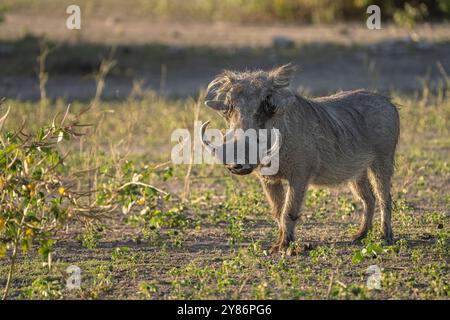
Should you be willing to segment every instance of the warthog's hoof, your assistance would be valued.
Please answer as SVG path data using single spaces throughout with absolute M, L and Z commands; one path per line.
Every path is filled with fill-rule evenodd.
M 363 230 L 364 231 L 359 231 L 354 235 L 352 237 L 352 242 L 356 244 L 360 244 L 363 239 L 367 236 L 367 231 Z
M 300 249 L 298 245 L 296 244 L 292 245 L 290 245 L 286 250 L 286 255 L 289 256 L 296 256 L 300 254 Z
M 272 246 L 270 250 L 270 254 L 274 255 L 280 253 L 282 250 L 278 244 L 276 244 Z
M 392 232 L 390 232 L 388 233 L 383 235 L 382 238 L 388 245 L 392 245 L 394 242 L 393 236 Z
M 303 246 L 303 248 L 305 252 L 313 250 L 316 250 L 314 249 L 318 246 L 311 243 L 305 243 Z
M 290 246 L 286 243 L 277 243 L 273 245 L 270 251 L 271 255 L 272 254 L 286 253 L 286 252 L 289 247 Z
M 284 254 L 288 256 L 295 256 L 300 254 L 301 250 L 300 246 L 297 242 L 293 241 L 292 241 L 288 244 L 284 243 L 280 244 L 275 244 L 271 249 L 271 254 L 280 254 L 278 253 Z M 306 251 L 306 246 L 305 249 Z
M 301 253 L 305 253 L 307 252 L 315 249 L 315 245 L 314 245 L 311 243 L 304 243 L 301 245 L 297 242 L 291 242 L 286 252 L 287 255 L 292 256 L 300 255 Z

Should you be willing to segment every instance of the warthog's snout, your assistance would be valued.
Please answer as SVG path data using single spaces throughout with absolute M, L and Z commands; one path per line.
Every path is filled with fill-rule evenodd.
M 249 164 L 229 164 L 225 166 L 227 167 L 227 169 L 234 174 L 241 175 L 245 175 L 250 174 L 253 170 L 254 168 L 255 167 Z
M 255 169 L 260 166 L 269 166 L 273 157 L 278 155 L 280 144 L 280 135 L 277 129 L 274 132 L 274 142 L 270 149 L 261 149 L 259 136 L 255 136 L 252 144 L 250 138 L 246 137 L 240 141 L 245 141 L 239 146 L 240 142 L 233 137 L 234 133 L 233 131 L 229 131 L 226 135 L 224 141 L 218 145 L 211 143 L 205 136 L 206 131 L 209 121 L 206 121 L 201 127 L 199 134 L 202 143 L 206 149 L 212 156 L 216 158 L 218 162 L 224 164 L 231 173 L 239 175 L 246 175 L 251 173 Z M 229 157 L 228 151 L 232 155 Z M 263 140 L 266 141 L 267 137 Z

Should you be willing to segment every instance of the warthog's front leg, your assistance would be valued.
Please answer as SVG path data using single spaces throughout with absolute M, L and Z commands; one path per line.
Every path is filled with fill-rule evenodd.
M 286 192 L 284 203 L 279 222 L 278 236 L 276 242 L 272 248 L 272 252 L 275 253 L 280 251 L 289 247 L 290 242 L 295 241 L 295 227 L 300 214 L 300 210 L 307 187 L 307 183 L 308 179 L 299 179 L 298 177 L 294 180 L 289 182 Z
M 285 199 L 285 194 L 283 185 L 281 180 L 277 180 L 273 181 L 271 180 L 267 180 L 263 178 L 261 180 L 264 192 L 269 203 L 271 208 L 271 213 L 276 222 L 279 223 Z

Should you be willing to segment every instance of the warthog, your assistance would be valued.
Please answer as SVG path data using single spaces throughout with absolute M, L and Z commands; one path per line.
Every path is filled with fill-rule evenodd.
M 393 239 L 391 220 L 392 204 L 390 190 L 391 180 L 394 170 L 394 155 L 399 136 L 399 117 L 397 109 L 389 99 L 379 94 L 363 90 L 343 92 L 331 96 L 312 99 L 308 99 L 293 92 L 289 87 L 295 68 L 290 64 L 268 71 L 240 72 L 226 71 L 215 78 L 208 86 L 205 101 L 206 105 L 221 113 L 229 125 L 231 129 L 265 129 L 278 128 L 280 137 L 278 148 L 279 154 L 279 169 L 275 175 L 261 175 L 261 162 L 254 164 L 225 163 L 230 171 L 235 174 L 247 174 L 254 172 L 259 176 L 266 196 L 271 206 L 273 216 L 278 224 L 278 236 L 271 252 L 285 250 L 294 239 L 295 226 L 298 219 L 305 193 L 309 185 L 324 186 L 332 186 L 347 183 L 356 197 L 362 202 L 364 212 L 359 229 L 353 238 L 357 240 L 364 238 L 372 226 L 376 198 L 381 210 L 381 221 L 383 238 L 390 243 Z M 204 135 L 206 124 L 201 131 L 203 144 L 211 150 L 211 145 Z

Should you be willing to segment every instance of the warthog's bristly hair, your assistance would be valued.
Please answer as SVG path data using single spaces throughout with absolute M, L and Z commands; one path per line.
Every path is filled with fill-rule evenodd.
M 383 236 L 388 241 L 392 241 L 390 184 L 394 169 L 394 157 L 399 134 L 399 116 L 396 107 L 388 98 L 373 92 L 362 90 L 343 92 L 327 97 L 309 99 L 296 94 L 288 87 L 295 71 L 295 67 L 289 64 L 267 72 L 261 71 L 245 72 L 225 71 L 214 79 L 208 86 L 207 95 L 208 105 L 216 109 L 225 110 L 222 114 L 232 129 L 266 129 L 277 128 L 281 135 L 281 145 L 279 149 L 279 172 L 272 176 L 261 176 L 259 165 L 246 169 L 246 173 L 253 171 L 260 176 L 265 193 L 272 208 L 272 212 L 279 225 L 278 239 L 274 247 L 275 251 L 286 247 L 294 238 L 294 228 L 299 215 L 305 192 L 309 184 L 334 186 L 338 184 L 347 183 L 355 195 L 364 204 L 364 213 L 359 230 L 354 239 L 360 239 L 365 236 L 372 225 L 372 220 L 376 199 L 380 205 Z
M 351 106 L 342 110 L 347 114 L 347 117 L 337 117 L 327 108 L 326 108 L 321 104 L 314 101 L 296 96 L 299 102 L 303 107 L 299 109 L 300 112 L 311 113 L 323 127 L 323 130 L 327 130 L 336 140 L 340 144 L 354 144 L 360 142 L 364 142 L 365 132 L 366 131 L 364 117 L 360 110 Z M 307 115 L 306 117 L 311 117 L 311 115 Z
M 279 68 L 277 68 L 269 72 L 269 78 L 271 78 L 273 83 L 273 87 L 276 89 L 279 88 L 283 88 L 289 86 L 291 80 L 293 75 L 297 69 L 295 66 L 289 63 Z

